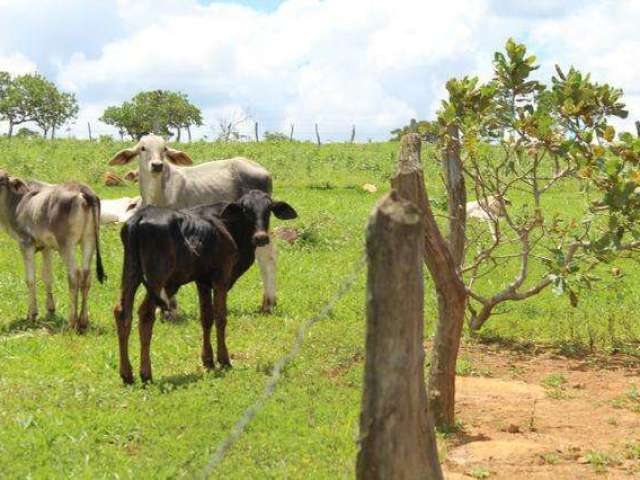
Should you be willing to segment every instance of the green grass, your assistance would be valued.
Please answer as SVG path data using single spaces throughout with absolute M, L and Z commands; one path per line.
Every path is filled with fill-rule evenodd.
M 122 255 L 117 228 L 104 228 L 101 239 L 108 279 L 105 285 L 95 284 L 90 296 L 91 329 L 82 337 L 66 331 L 66 280 L 60 261 L 55 258 L 57 317 L 25 323 L 26 291 L 18 248 L 6 234 L 0 234 L 0 467 L 1 477 L 66 478 L 192 477 L 202 471 L 216 447 L 246 409 L 261 394 L 272 366 L 287 352 L 301 323 L 317 312 L 361 257 L 365 222 L 376 200 L 385 192 L 394 167 L 397 144 L 325 145 L 320 148 L 310 144 L 214 144 L 200 142 L 181 146 L 197 161 L 240 155 L 252 157 L 274 172 L 275 196 L 293 204 L 301 218 L 291 222 L 274 222 L 299 229 L 302 238 L 294 245 L 278 242 L 278 270 L 279 304 L 274 316 L 257 315 L 261 292 L 258 271 L 252 268 L 230 293 L 228 344 L 234 368 L 224 373 L 205 373 L 200 366 L 199 353 L 201 338 L 195 289 L 187 285 L 178 295 L 185 320 L 175 324 L 156 322 L 152 350 L 155 384 L 123 387 L 118 375 L 117 345 L 111 312 L 117 297 Z M 274 394 L 226 456 L 213 478 L 352 478 L 357 447 L 364 336 L 364 279 L 364 274 L 328 318 L 315 325 Z M 621 280 L 604 276 L 604 286 L 583 297 L 577 308 L 570 308 L 568 301 L 547 291 L 527 303 L 506 305 L 474 339 L 502 342 L 506 345 L 544 343 L 578 352 L 620 350 L 635 354 L 640 337 L 638 271 L 631 262 L 618 262 L 625 273 Z M 15 174 L 56 182 L 73 178 L 90 184 L 104 199 L 136 194 L 137 186 L 107 188 L 101 183 L 107 160 L 124 144 L 60 140 L 52 142 L 0 139 L 1 167 Z M 429 193 L 436 200 L 443 200 L 438 167 L 430 151 L 424 157 Z M 435 300 L 431 281 L 425 271 L 426 333 L 432 335 Z M 548 207 L 570 214 L 576 210 L 575 195 L 557 195 Z M 486 278 L 481 288 L 489 290 L 509 281 L 501 271 Z M 138 339 L 135 329 L 131 339 L 133 368 L 138 368 Z M 461 362 L 460 373 L 483 374 L 483 367 Z M 375 194 L 364 193 L 360 186 L 371 182 L 381 189 Z M 39 307 L 44 310 L 41 290 Z

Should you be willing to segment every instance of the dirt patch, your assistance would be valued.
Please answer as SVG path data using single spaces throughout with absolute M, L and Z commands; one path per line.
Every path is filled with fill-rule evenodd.
M 595 479 L 640 478 L 640 371 L 611 359 L 604 363 L 560 357 L 547 353 L 531 356 L 508 352 L 485 346 L 465 346 L 463 354 L 473 365 L 482 366 L 483 377 L 458 377 L 457 415 L 462 424 L 461 431 L 446 438 L 446 457 L 442 459 L 447 478 L 536 479 Z

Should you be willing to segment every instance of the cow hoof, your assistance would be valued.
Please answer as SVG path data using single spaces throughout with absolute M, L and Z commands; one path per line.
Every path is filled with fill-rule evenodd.
M 122 380 L 125 385 L 132 385 L 134 382 L 134 378 L 132 374 L 130 373 L 128 374 L 121 374 L 121 376 Z
M 35 322 L 38 316 L 38 312 L 36 311 L 34 312 L 29 312 L 27 316 L 27 320 L 31 322 Z
M 211 358 L 203 358 L 202 360 L 204 368 L 208 370 L 212 370 L 215 369 L 215 364 L 213 359 Z
M 47 308 L 47 315 L 51 317 L 54 316 L 56 311 L 55 307 L 50 307 L 52 308 Z
M 151 373 L 142 373 L 141 371 L 140 376 L 142 383 L 146 385 L 152 382 L 152 377 Z
M 172 310 L 168 311 L 163 311 L 162 314 L 163 318 L 165 321 L 174 323 L 178 321 L 179 320 L 179 316 L 177 310 Z
M 272 313 L 276 305 L 276 299 L 274 298 L 269 298 L 265 296 L 263 296 L 262 306 L 261 304 L 260 312 L 264 314 L 268 314 Z
M 78 323 L 75 327 L 76 333 L 80 334 L 84 334 L 87 331 L 88 325 L 87 323 Z

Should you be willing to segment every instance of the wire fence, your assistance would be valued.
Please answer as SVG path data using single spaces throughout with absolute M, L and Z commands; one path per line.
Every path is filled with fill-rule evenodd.
M 295 358 L 301 350 L 308 331 L 316 323 L 326 318 L 353 287 L 366 263 L 366 256 L 364 253 L 350 272 L 343 280 L 335 293 L 316 314 L 303 323 L 298 330 L 294 341 L 288 353 L 279 359 L 273 368 L 268 381 L 258 399 L 246 409 L 244 413 L 235 424 L 227 435 L 218 445 L 202 472 L 202 478 L 208 478 L 222 461 L 229 450 L 240 438 L 248 425 L 263 407 L 275 391 L 282 378 L 283 371 Z

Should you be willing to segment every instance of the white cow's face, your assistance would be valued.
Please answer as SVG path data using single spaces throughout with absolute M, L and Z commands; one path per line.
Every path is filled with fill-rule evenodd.
M 122 165 L 131 161 L 134 157 L 138 156 L 139 160 L 139 170 L 141 175 L 145 175 L 160 176 L 167 167 L 167 163 L 170 162 L 176 165 L 190 165 L 193 163 L 187 154 L 183 152 L 169 148 L 163 138 L 153 134 L 142 136 L 137 145 L 132 148 L 123 150 L 117 153 L 109 163 L 111 165 Z

